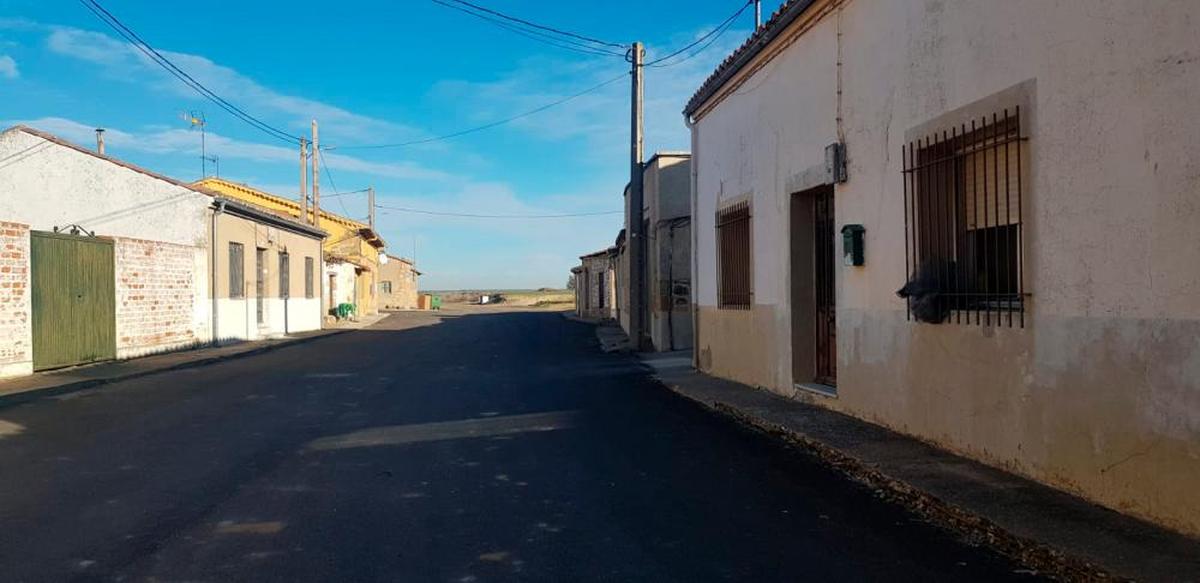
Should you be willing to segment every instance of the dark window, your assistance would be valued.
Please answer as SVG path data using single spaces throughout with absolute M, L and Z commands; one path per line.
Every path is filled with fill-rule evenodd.
M 229 245 L 229 297 L 234 299 L 243 298 L 245 293 L 244 282 L 244 248 L 242 244 L 231 242 Z
M 906 255 L 908 282 L 899 294 L 906 299 L 910 318 L 933 323 L 947 321 L 990 324 L 1024 325 L 1022 237 L 1023 194 L 1021 173 L 1024 137 L 1020 134 L 1020 109 L 985 117 L 909 144 L 904 148 Z
M 392 281 L 382 281 L 380 285 L 381 285 L 381 292 L 384 294 L 392 294 Z
M 605 272 L 602 271 L 597 274 L 598 276 L 598 299 L 597 306 L 600 310 L 605 308 L 606 290 Z
M 310 257 L 305 257 L 305 297 L 310 299 L 314 297 L 314 258 Z
M 282 252 L 278 254 L 279 260 L 279 297 L 285 299 L 290 298 L 290 255 L 286 252 Z
M 735 204 L 717 212 L 716 223 L 718 249 L 719 307 L 729 309 L 747 309 L 751 308 L 752 292 L 751 286 L 752 278 L 750 256 L 751 234 L 751 217 L 749 201 Z

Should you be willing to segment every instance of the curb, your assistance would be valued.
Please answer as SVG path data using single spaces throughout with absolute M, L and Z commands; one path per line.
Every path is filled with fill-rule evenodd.
M 70 382 L 54 386 L 23 390 L 0 396 L 0 409 L 6 408 L 47 398 L 81 391 L 113 383 L 169 372 L 206 366 L 240 358 L 259 355 L 288 347 L 300 345 L 317 340 L 336 336 L 354 331 L 353 329 L 336 329 L 326 333 L 255 348 L 241 352 L 204 358 L 157 368 L 133 372 L 106 378 L 89 379 Z
M 655 380 L 672 392 L 740 425 L 779 440 L 881 495 L 886 500 L 901 505 L 927 521 L 958 536 L 969 545 L 987 547 L 1038 573 L 1062 580 L 1075 581 L 1131 581 L 1116 576 L 1089 562 L 1066 554 L 1040 542 L 1013 534 L 990 520 L 942 500 L 904 481 L 891 477 L 868 464 L 835 448 L 800 433 L 755 417 L 721 401 L 710 402 L 694 396 L 654 375 Z

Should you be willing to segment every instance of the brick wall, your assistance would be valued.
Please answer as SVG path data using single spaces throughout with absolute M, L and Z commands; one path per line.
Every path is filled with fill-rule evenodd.
M 115 245 L 116 267 L 116 313 L 118 358 L 173 348 L 192 343 L 199 339 L 195 316 L 195 247 L 139 239 L 117 238 Z
M 29 282 L 29 259 L 30 247 L 28 226 L 20 224 L 0 221 L 0 376 L 32 372 L 32 359 L 31 304 Z

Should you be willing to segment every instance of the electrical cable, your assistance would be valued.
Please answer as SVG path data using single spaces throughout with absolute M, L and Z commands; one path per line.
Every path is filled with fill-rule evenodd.
M 235 117 L 264 132 L 273 137 L 290 142 L 299 141 L 299 137 L 274 127 L 248 113 L 216 94 L 164 56 L 95 0 L 78 0 L 82 5 L 136 48 L 161 67 L 185 84 Z
M 624 50 L 628 48 L 628 44 L 615 43 L 585 36 L 575 33 L 539 24 L 515 17 L 463 0 L 448 0 L 451 2 L 469 7 L 478 11 L 486 13 L 513 22 L 545 31 L 600 45 Z
M 579 92 L 558 100 L 510 117 L 483 125 L 433 137 L 397 143 L 364 145 L 338 146 L 333 146 L 321 149 L 336 150 L 377 149 L 407 147 L 452 139 L 473 133 L 496 127 L 519 120 L 563 104 L 603 88 L 627 77 L 627 72 Z
M 343 216 L 349 217 L 349 213 L 344 201 L 340 198 L 344 193 L 338 192 L 334 179 L 323 154 L 323 149 L 318 149 L 318 155 L 321 166 L 323 167 L 330 184 L 331 189 L 335 192 L 328 198 L 336 198 L 343 212 Z
M 535 30 L 524 28 L 490 17 L 486 14 L 472 11 L 462 7 L 454 5 L 442 0 L 430 0 L 435 3 L 481 19 L 494 25 L 529 39 L 559 48 L 584 54 L 602 56 L 623 57 L 624 53 L 603 49 L 593 45 L 575 41 L 561 36 L 555 36 Z
M 751 0 L 742 5 L 743 6 L 715 28 L 691 43 L 667 55 L 644 64 L 644 66 L 655 66 L 662 62 L 675 57 L 699 45 L 715 35 L 719 34 L 722 29 L 728 26 L 749 7 L 753 4 L 753 0 Z

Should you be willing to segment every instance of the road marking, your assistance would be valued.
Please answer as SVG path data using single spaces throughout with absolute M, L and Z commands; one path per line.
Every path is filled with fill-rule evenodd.
M 217 534 L 276 534 L 284 529 L 284 523 L 280 521 L 274 521 L 252 522 L 239 523 L 231 521 L 223 521 L 218 523 L 215 530 Z
M 320 438 L 308 444 L 307 450 L 325 451 L 364 447 L 411 444 L 425 442 L 473 438 L 507 436 L 524 433 L 552 431 L 573 428 L 577 411 L 558 411 L 553 412 L 419 424 L 377 427 L 340 435 Z
M 0 439 L 18 435 L 25 431 L 25 426 L 7 421 L 0 420 Z

